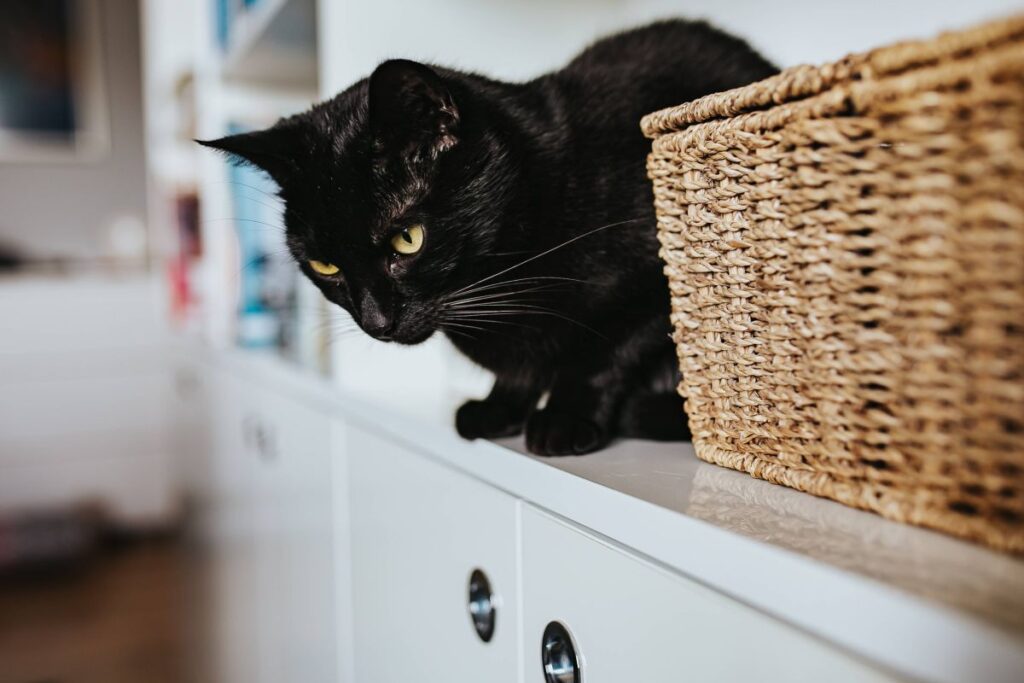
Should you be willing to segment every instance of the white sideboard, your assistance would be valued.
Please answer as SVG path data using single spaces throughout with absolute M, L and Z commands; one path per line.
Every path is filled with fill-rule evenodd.
M 168 358 L 168 333 L 159 277 L 143 273 L 77 274 L 54 276 L 11 276 L 0 279 L 0 513 L 56 508 L 88 502 L 102 507 L 116 523 L 136 526 L 165 525 L 176 513 L 171 453 L 177 450 L 168 414 L 188 415 L 171 409 L 177 402 L 192 403 L 191 384 L 175 381 Z
M 1024 564 L 1015 559 L 698 462 L 687 445 L 625 442 L 583 458 L 545 460 L 522 454 L 519 441 L 464 443 L 450 427 L 451 398 L 397 394 L 387 402 L 366 400 L 259 354 L 230 352 L 210 355 L 183 354 L 182 367 L 203 383 L 210 428 L 209 453 L 194 459 L 205 538 L 211 543 L 216 680 L 226 683 L 292 680 L 373 683 L 424 681 L 544 682 L 542 652 L 549 624 L 560 624 L 575 653 L 582 683 L 697 680 L 702 681 L 1014 681 L 1024 669 Z M 479 569 L 492 593 L 493 631 L 484 643 L 469 613 L 469 578 Z

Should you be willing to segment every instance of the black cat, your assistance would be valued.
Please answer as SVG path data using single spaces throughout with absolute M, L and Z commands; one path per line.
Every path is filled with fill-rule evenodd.
M 497 376 L 488 398 L 466 402 L 456 413 L 456 429 L 466 438 L 511 436 L 525 430 L 528 450 L 544 455 L 581 454 L 603 447 L 615 436 L 686 440 L 689 435 L 675 384 L 679 376 L 670 334 L 668 289 L 659 259 L 651 189 L 645 174 L 646 141 L 638 128 L 643 114 L 766 77 L 777 70 L 745 43 L 702 22 L 662 21 L 598 41 L 562 69 L 525 83 L 510 83 L 404 60 L 390 60 L 338 96 L 262 131 L 203 142 L 266 170 L 281 187 L 289 247 L 303 270 L 331 301 L 348 310 L 364 331 L 380 340 L 416 345 L 441 329 L 464 354 Z

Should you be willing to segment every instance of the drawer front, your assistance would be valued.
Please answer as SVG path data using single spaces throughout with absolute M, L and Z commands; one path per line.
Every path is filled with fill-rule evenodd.
M 518 682 L 516 566 L 517 500 L 413 452 L 405 446 L 350 426 L 346 431 L 350 506 L 355 681 L 371 683 L 408 683 L 412 681 L 443 681 L 447 683 Z M 495 595 L 496 610 L 493 635 L 486 643 L 477 634 L 469 613 L 468 598 L 470 577 L 475 569 L 483 570 Z
M 621 683 L 625 681 L 752 681 L 768 682 L 873 681 L 891 680 L 870 667 L 802 633 L 710 589 L 668 571 L 535 508 L 524 506 L 522 514 L 523 554 L 522 562 L 524 682 L 544 682 L 542 651 L 545 630 L 552 621 L 566 627 L 581 669 L 580 683 Z
M 167 452 L 172 455 L 172 470 L 182 493 L 195 500 L 201 500 L 206 491 L 206 479 L 210 456 L 212 428 L 211 386 L 214 382 L 213 377 L 198 364 L 183 360 L 174 363 L 172 374 L 172 385 L 166 419 L 168 425 Z
M 215 680 L 227 683 L 276 683 L 284 680 L 323 683 L 336 680 L 332 506 L 331 419 L 325 414 L 266 387 L 223 373 L 216 377 L 210 389 L 212 397 L 212 451 L 206 497 L 205 531 L 211 542 Z
M 329 683 L 336 680 L 332 512 L 331 422 L 327 415 L 287 397 L 270 394 L 262 400 L 259 422 L 263 436 L 256 445 L 254 487 L 258 553 L 258 563 L 261 567 L 260 603 L 265 611 L 262 621 L 265 626 L 267 673 L 261 680 L 277 683 L 288 679 L 308 683 Z
M 201 528 L 208 545 L 207 589 L 210 601 L 204 606 L 209 610 L 212 679 L 226 683 L 260 683 L 262 663 L 259 659 L 261 607 L 254 497 L 254 455 L 246 437 L 259 397 L 250 383 L 241 381 L 229 373 L 216 370 L 210 379 L 211 439 L 210 457 L 201 492 Z

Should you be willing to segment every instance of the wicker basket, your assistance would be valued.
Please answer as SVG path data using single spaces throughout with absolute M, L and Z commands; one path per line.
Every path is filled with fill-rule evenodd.
M 652 114 L 643 119 L 643 131 L 655 140 L 647 167 L 654 186 L 660 241 L 672 292 L 672 315 L 683 378 L 681 386 L 698 457 L 898 520 L 930 527 L 1014 552 L 1024 552 L 1024 16 L 927 41 L 896 45 L 820 67 L 797 66 L 764 81 Z

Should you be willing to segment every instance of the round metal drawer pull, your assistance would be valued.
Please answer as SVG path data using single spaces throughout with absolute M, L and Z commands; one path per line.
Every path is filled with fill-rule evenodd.
M 580 683 L 581 675 L 575 650 L 570 634 L 564 626 L 557 622 L 550 622 L 545 629 L 542 640 L 542 660 L 546 683 Z
M 471 573 L 468 591 L 468 607 L 475 631 L 483 642 L 489 642 L 493 636 L 496 622 L 496 607 L 493 592 L 486 576 L 481 570 L 477 569 Z

